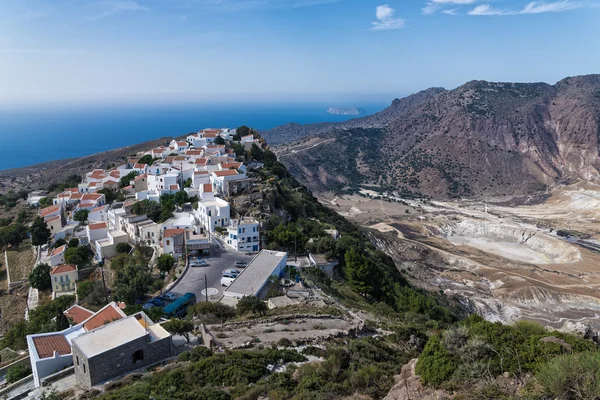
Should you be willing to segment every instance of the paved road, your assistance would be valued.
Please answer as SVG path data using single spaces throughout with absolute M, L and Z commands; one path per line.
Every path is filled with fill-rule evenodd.
M 234 268 L 234 263 L 239 260 L 249 262 L 253 257 L 234 250 L 221 244 L 213 244 L 210 257 L 202 258 L 208 263 L 208 267 L 189 267 L 185 275 L 175 287 L 170 290 L 178 297 L 187 292 L 191 292 L 195 294 L 198 301 L 204 301 L 206 297 L 204 277 L 206 276 L 208 284 L 208 293 L 209 301 L 217 301 L 221 296 L 224 288 L 220 284 L 223 270 Z

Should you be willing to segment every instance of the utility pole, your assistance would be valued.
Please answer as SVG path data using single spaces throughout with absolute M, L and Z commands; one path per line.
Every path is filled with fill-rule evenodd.
M 210 301 L 208 299 L 208 295 L 207 278 L 205 273 L 204 277 L 205 285 L 205 296 L 206 302 Z
M 103 263 L 101 268 L 100 268 L 102 280 L 104 291 L 106 304 L 110 303 L 108 301 L 108 299 L 107 292 L 104 275 L 104 263 Z
M 295 253 L 294 251 L 295 255 L 295 262 L 297 262 L 297 234 L 295 234 Z

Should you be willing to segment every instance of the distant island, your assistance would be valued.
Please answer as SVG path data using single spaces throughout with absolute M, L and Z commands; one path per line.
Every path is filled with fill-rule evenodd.
M 352 107 L 348 108 L 330 108 L 326 111 L 330 114 L 335 115 L 343 115 L 356 116 L 365 115 L 367 114 L 366 110 L 365 110 L 361 108 Z

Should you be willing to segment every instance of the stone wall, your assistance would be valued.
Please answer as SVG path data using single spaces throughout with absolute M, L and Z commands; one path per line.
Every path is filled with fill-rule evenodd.
M 92 357 L 88 359 L 82 352 L 74 342 L 73 351 L 73 359 L 77 385 L 84 388 L 89 388 L 112 378 L 128 373 L 132 371 L 155 363 L 171 356 L 171 336 L 151 343 L 149 336 L 144 336 L 118 347 Z M 133 354 L 139 350 L 143 350 L 143 360 L 133 361 Z

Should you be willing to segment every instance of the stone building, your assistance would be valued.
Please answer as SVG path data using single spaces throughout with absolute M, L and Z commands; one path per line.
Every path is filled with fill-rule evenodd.
M 90 388 L 95 385 L 135 370 L 158 362 L 171 356 L 172 346 L 171 336 L 161 325 L 153 323 L 151 319 L 142 312 L 99 327 L 75 338 L 72 343 L 72 353 L 77 385 L 83 388 Z

